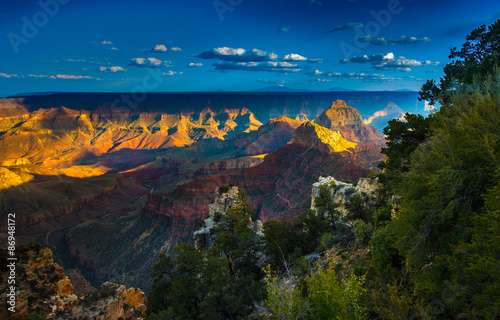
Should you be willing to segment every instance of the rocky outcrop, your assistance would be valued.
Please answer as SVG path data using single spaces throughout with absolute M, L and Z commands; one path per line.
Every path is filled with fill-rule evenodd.
M 315 199 L 319 196 L 320 188 L 324 186 L 330 191 L 333 201 L 341 205 L 341 211 L 345 212 L 344 205 L 355 195 L 359 195 L 363 197 L 367 206 L 370 206 L 376 198 L 376 193 L 380 186 L 378 180 L 375 178 L 361 178 L 355 183 L 348 183 L 337 180 L 330 176 L 325 177 L 320 177 L 318 182 L 317 182 L 312 185 L 311 203 L 311 209 L 317 211 L 315 204 Z
M 250 157 L 245 157 L 233 159 L 225 160 L 220 160 L 212 161 L 202 165 L 195 173 L 195 177 L 199 178 L 216 174 L 218 174 L 231 169 L 237 169 L 248 168 L 256 166 L 260 164 L 264 161 L 263 157 L 248 156 Z
M 217 188 L 215 192 L 215 199 L 213 203 L 209 205 L 209 213 L 207 218 L 203 220 L 202 227 L 194 232 L 193 236 L 195 248 L 199 250 L 207 250 L 212 246 L 213 229 L 221 217 L 226 214 L 227 210 L 241 204 L 241 200 L 238 195 L 239 191 L 238 188 L 233 186 L 229 187 L 224 185 Z M 257 234 L 263 236 L 262 230 L 263 226 L 261 220 L 254 221 L 248 221 L 248 227 L 254 228 Z
M 57 316 L 53 319 L 78 319 L 101 320 L 134 319 L 141 319 L 146 310 L 145 299 L 145 295 L 141 290 L 133 288 L 128 289 L 124 286 L 115 284 L 110 282 L 105 282 L 101 287 L 99 291 L 88 295 L 82 298 L 78 304 L 67 312 Z
M 350 152 L 349 149 L 353 149 L 357 144 L 353 142 L 345 140 L 338 131 L 333 131 L 309 121 L 305 121 L 295 132 L 294 143 L 308 147 L 313 147 L 326 152 L 332 153 L 345 151 Z
M 347 140 L 359 143 L 373 143 L 378 146 L 384 145 L 385 141 L 382 135 L 378 133 L 375 127 L 371 127 L 366 125 L 357 110 L 347 105 L 345 101 L 337 100 L 326 110 L 314 120 L 314 123 L 334 131 L 338 131 Z
M 140 289 L 131 288 L 127 289 L 123 286 L 105 282 L 99 291 L 95 291 L 84 296 L 77 296 L 70 279 L 65 275 L 64 271 L 58 264 L 54 263 L 51 250 L 37 245 L 18 248 L 18 260 L 19 264 L 16 270 L 16 280 L 15 284 L 16 300 L 15 308 L 16 312 L 10 315 L 17 317 L 22 317 L 34 311 L 42 313 L 49 319 L 74 319 L 117 320 L 121 318 L 137 319 L 143 316 L 146 309 L 144 293 Z M 6 299 L 7 289 L 7 281 L 3 281 L 0 286 L 2 299 Z M 3 273 L 1 277 L 5 280 L 9 273 Z
M 55 310 L 68 310 L 76 304 L 78 300 L 75 294 L 72 286 L 64 271 L 58 264 L 54 263 L 51 251 L 38 245 L 29 245 L 31 246 L 17 248 L 17 264 L 15 281 L 16 295 L 15 311 L 14 315 L 21 316 L 33 311 L 39 310 L 48 315 L 54 315 Z M 8 273 L 3 273 L 2 278 L 6 281 L 2 281 L 1 288 L 1 297 L 3 301 L 7 301 L 6 296 L 9 286 L 7 281 Z
M 267 123 L 259 128 L 256 132 L 245 137 L 241 136 L 235 143 L 235 146 L 239 148 L 243 148 L 246 156 L 251 156 L 265 154 L 272 152 L 285 145 L 293 139 L 296 129 L 300 126 L 300 122 L 286 117 L 280 117 L 278 118 L 272 119 Z

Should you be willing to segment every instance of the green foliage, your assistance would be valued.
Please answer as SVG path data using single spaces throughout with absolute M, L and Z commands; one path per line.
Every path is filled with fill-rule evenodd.
M 302 239 L 301 245 L 304 250 L 304 254 L 312 253 L 318 246 L 320 244 L 321 236 L 325 233 L 333 230 L 332 221 L 326 217 L 321 215 L 316 214 L 313 210 L 309 210 L 305 213 L 300 215 L 296 221 L 295 226 L 296 230 L 300 230 L 302 233 Z
M 385 204 L 373 213 L 373 219 L 374 225 L 375 227 L 379 227 L 383 226 L 392 219 L 392 212 L 393 206 L 390 199 L 386 199 Z
M 343 278 L 335 273 L 333 264 L 331 261 L 326 268 L 321 268 L 315 273 L 310 274 L 306 279 L 308 286 L 309 293 L 308 298 L 312 311 L 313 319 L 326 319 L 324 320 L 341 319 L 365 319 L 365 309 L 360 305 L 361 296 L 365 291 L 363 284 L 365 280 L 364 276 L 358 277 L 352 273 L 348 279 Z
M 208 251 L 199 251 L 187 244 L 183 244 L 174 249 L 176 254 L 175 258 L 164 255 L 159 255 L 157 263 L 150 269 L 150 276 L 154 278 L 151 291 L 148 296 L 148 319 L 157 319 L 163 317 L 167 319 L 231 319 L 245 317 L 251 312 L 255 301 L 262 300 L 265 294 L 264 285 L 260 281 L 263 276 L 262 270 L 256 264 L 260 256 L 261 244 L 254 230 L 250 227 L 252 212 L 245 201 L 245 196 L 241 193 L 240 198 L 241 202 L 221 216 L 219 225 L 215 229 L 215 245 Z
M 278 222 L 274 220 L 271 220 L 264 223 L 264 238 L 266 255 L 270 260 L 273 267 L 279 266 L 283 266 L 285 261 L 292 262 L 303 255 L 303 245 L 302 241 L 303 236 L 293 223 L 287 222 Z
M 363 219 L 365 221 L 369 221 L 372 219 L 373 213 L 371 210 L 366 207 L 365 201 L 362 196 L 358 194 L 353 194 L 349 199 L 345 205 L 346 209 L 347 209 L 348 213 L 347 217 L 351 220 Z
M 44 314 L 34 311 L 32 312 L 31 312 L 27 315 L 23 317 L 23 320 L 45 320 L 48 318 Z
M 406 291 L 404 289 L 400 290 L 396 282 L 387 285 L 387 291 L 372 291 L 371 296 L 373 303 L 374 310 L 382 319 L 391 320 L 396 320 L 418 318 L 416 319 L 425 318 L 429 318 L 425 311 L 421 300 L 415 302 L 413 297 Z M 423 315 L 427 317 L 419 317 Z
M 374 230 L 373 226 L 370 222 L 366 223 L 362 220 L 358 220 L 353 229 L 353 231 L 356 240 L 364 244 L 367 244 L 370 239 L 372 235 Z
M 408 171 L 410 163 L 410 156 L 413 152 L 425 139 L 428 135 L 430 126 L 433 120 L 433 117 L 424 118 L 424 116 L 407 113 L 404 116 L 406 121 L 402 121 L 398 119 L 393 119 L 388 122 L 388 126 L 384 128 L 384 133 L 386 136 L 386 147 L 381 149 L 381 153 L 386 155 L 387 159 L 383 162 L 378 163 L 378 167 L 386 172 L 394 174 Z
M 326 217 L 322 215 L 318 215 L 312 210 L 308 210 L 307 212 L 300 215 L 295 222 L 279 222 L 271 220 L 264 223 L 264 240 L 266 256 L 270 260 L 272 267 L 282 266 L 286 263 L 290 263 L 303 256 L 311 253 L 318 249 L 322 250 L 325 249 L 323 238 L 324 234 L 330 234 L 334 230 L 332 222 Z M 336 239 L 330 239 L 332 243 Z
M 329 219 L 332 223 L 340 218 L 340 214 L 338 210 L 339 205 L 333 201 L 332 195 L 329 187 L 325 183 L 319 187 L 318 197 L 315 198 L 314 204 L 316 209 L 318 213 L 323 215 Z
M 408 256 L 412 266 L 421 266 L 431 261 L 435 256 L 450 252 L 453 246 L 462 241 L 468 242 L 470 238 L 471 217 L 483 206 L 482 194 L 498 180 L 500 161 L 500 97 L 498 79 L 492 80 L 491 90 L 483 92 L 478 90 L 468 91 L 452 97 L 453 107 L 436 114 L 436 125 L 433 131 L 433 136 L 412 155 L 412 165 L 409 171 L 404 174 L 399 188 L 403 197 L 401 208 L 402 213 L 394 222 L 395 230 L 399 235 L 398 248 Z
M 500 245 L 500 190 L 500 182 L 495 187 L 489 190 L 483 197 L 485 203 L 483 209 L 471 219 L 474 227 L 471 233 L 472 242 L 463 242 L 455 247 L 453 256 L 445 258 L 442 263 L 449 265 L 452 270 L 453 275 L 447 285 L 450 292 L 459 292 L 449 304 L 451 308 L 459 312 L 463 306 L 471 305 L 475 307 L 471 311 L 472 317 L 491 319 L 500 318 Z
M 273 273 L 270 266 L 265 269 L 266 275 L 265 280 L 267 293 L 266 306 L 273 312 L 272 319 L 286 320 L 299 319 L 309 319 L 309 303 L 302 295 L 299 284 L 295 280 L 289 269 L 285 274 L 280 275 Z
M 499 257 L 498 244 L 500 231 L 498 225 L 498 193 L 497 186 L 500 176 L 500 76 L 496 74 L 485 81 L 457 89 L 456 93 L 449 96 L 449 105 L 433 115 L 429 138 L 410 153 L 407 169 L 399 173 L 399 179 L 388 180 L 392 190 L 403 196 L 399 210 L 394 219 L 380 223 L 383 210 L 389 212 L 389 206 L 379 209 L 374 217 L 378 228 L 370 242 L 372 246 L 372 263 L 375 268 L 393 275 L 401 273 L 400 284 L 409 287 L 416 300 L 426 304 L 419 312 L 429 312 L 438 317 L 454 317 L 459 314 L 465 314 L 478 319 L 493 319 L 498 317 L 500 308 L 499 295 Z M 439 310 L 432 307 L 439 300 Z
M 449 98 L 453 91 L 461 85 L 467 85 L 471 84 L 476 80 L 482 82 L 487 78 L 496 67 L 500 66 L 500 20 L 498 20 L 491 25 L 487 27 L 483 25 L 475 29 L 466 37 L 466 41 L 458 51 L 456 47 L 450 50 L 449 59 L 455 59 L 444 67 L 445 76 L 441 78 L 439 84 L 432 80 L 428 80 L 421 88 L 419 100 L 429 100 L 432 105 L 437 101 L 447 105 L 449 102 Z
M 402 258 L 395 246 L 396 241 L 391 229 L 388 226 L 379 230 L 375 231 L 369 243 L 372 247 L 372 256 L 373 266 L 377 269 L 381 271 L 392 271 L 401 267 L 402 263 Z
M 327 232 L 322 235 L 320 241 L 320 250 L 322 251 L 330 249 L 336 242 L 337 244 L 337 240 L 335 237 L 331 232 Z

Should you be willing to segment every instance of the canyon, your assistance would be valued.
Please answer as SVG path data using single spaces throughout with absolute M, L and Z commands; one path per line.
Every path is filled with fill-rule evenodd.
M 366 125 L 363 118 L 375 113 L 374 109 L 365 110 L 364 116 L 344 101 L 335 99 L 325 102 L 332 95 L 300 95 L 256 94 L 218 94 L 180 95 L 152 95 L 144 102 L 132 109 L 112 105 L 115 94 L 85 94 L 81 93 L 0 99 L 0 206 L 2 214 L 18 212 L 17 227 L 22 243 L 38 242 L 50 247 L 56 260 L 67 269 L 75 269 L 96 288 L 107 280 L 148 291 L 151 282 L 146 276 L 157 255 L 163 253 L 169 254 L 177 244 L 191 242 L 198 222 L 208 217 L 209 206 L 214 200 L 214 191 L 221 185 L 241 187 L 249 197 L 251 208 L 262 222 L 270 220 L 291 221 L 311 206 L 310 186 L 322 175 L 332 176 L 341 181 L 352 182 L 367 176 L 383 158 L 379 151 L 385 139 L 376 128 Z M 371 96 L 361 94 L 358 99 Z M 0 224 L 5 228 L 4 218 Z

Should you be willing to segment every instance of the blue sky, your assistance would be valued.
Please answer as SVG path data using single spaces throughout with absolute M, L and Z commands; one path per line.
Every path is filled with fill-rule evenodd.
M 470 31 L 482 24 L 490 24 L 500 18 L 500 4 L 496 1 L 479 0 L 473 1 L 386 0 L 382 1 L 344 0 L 295 0 L 283 1 L 243 0 L 140 1 L 48 0 L 21 0 L 3 4 L 0 8 L 0 96 L 26 92 L 62 91 L 142 92 L 147 91 L 168 92 L 201 91 L 244 91 L 280 85 L 298 89 L 325 90 L 336 87 L 358 90 L 418 90 L 425 80 L 442 76 L 442 68 L 447 63 L 450 48 L 461 45 Z

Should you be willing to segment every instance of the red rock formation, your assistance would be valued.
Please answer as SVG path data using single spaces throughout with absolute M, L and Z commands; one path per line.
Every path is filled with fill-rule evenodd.
M 345 139 L 355 142 L 367 143 L 370 142 L 378 146 L 384 145 L 385 141 L 382 135 L 377 132 L 375 127 L 367 126 L 364 122 L 361 116 L 356 109 L 346 105 L 345 101 L 337 100 L 328 109 L 324 110 L 322 114 L 317 117 L 314 121 L 317 124 L 327 128 L 333 131 L 339 131 Z
M 284 220 L 292 220 L 301 212 L 309 208 L 310 204 L 310 187 L 321 174 L 327 174 L 344 181 L 352 181 L 361 177 L 365 177 L 374 166 L 381 158 L 377 148 L 372 144 L 361 144 L 344 152 L 334 152 L 331 146 L 323 147 L 325 144 L 318 135 L 314 124 L 306 125 L 295 131 L 295 138 L 293 143 L 282 147 L 266 156 L 262 164 L 253 167 L 228 170 L 205 178 L 201 178 L 178 186 L 173 192 L 165 194 L 153 194 L 148 196 L 148 201 L 143 213 L 161 217 L 175 224 L 175 220 L 186 219 L 193 221 L 197 218 L 206 218 L 208 211 L 208 206 L 213 200 L 213 192 L 220 184 L 231 184 L 244 188 L 251 200 L 251 208 L 260 211 L 260 219 L 264 221 L 271 219 Z M 342 143 L 350 143 L 341 138 Z M 329 130 L 323 128 L 319 130 Z

